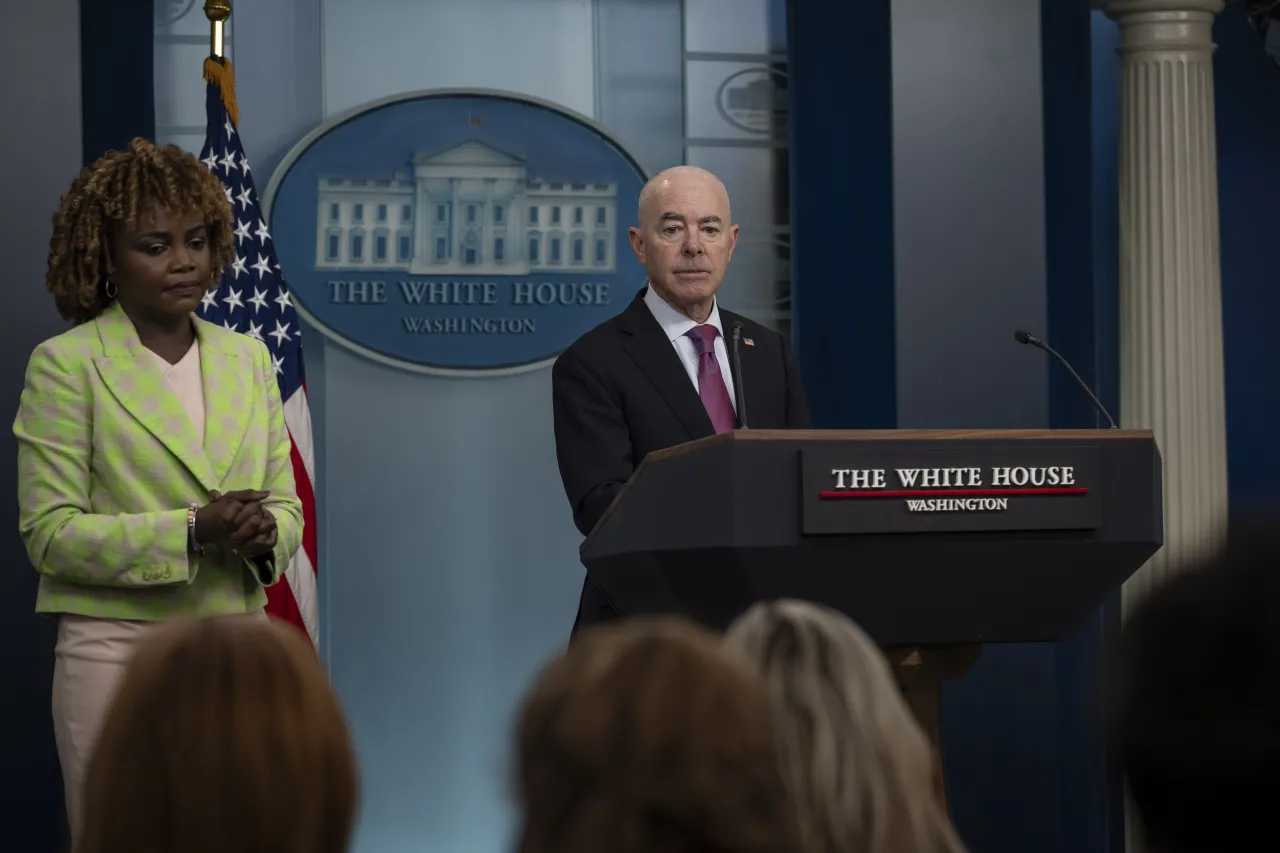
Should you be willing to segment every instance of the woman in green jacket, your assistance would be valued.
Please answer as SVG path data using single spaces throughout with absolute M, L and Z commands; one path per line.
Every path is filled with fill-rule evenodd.
M 74 181 L 55 218 L 46 282 L 70 330 L 39 345 L 30 358 L 14 430 L 18 443 L 20 530 L 31 562 L 41 577 L 35 609 L 59 618 L 52 708 L 72 833 L 76 836 L 82 774 L 104 714 L 137 641 L 156 623 L 176 615 L 241 614 L 264 619 L 265 587 L 276 582 L 300 543 L 303 523 L 292 474 L 290 444 L 269 352 L 262 342 L 201 320 L 194 313 L 234 255 L 233 210 L 222 183 L 192 154 L 135 139 L 126 150 L 109 152 Z

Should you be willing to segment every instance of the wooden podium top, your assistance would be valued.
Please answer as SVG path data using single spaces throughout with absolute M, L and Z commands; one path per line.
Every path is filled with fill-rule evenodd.
M 996 429 L 928 429 L 922 430 L 900 429 L 870 430 L 767 430 L 739 429 L 733 431 L 692 441 L 650 453 L 644 461 L 656 461 L 721 443 L 740 441 L 820 441 L 959 440 L 1081 440 L 1154 439 L 1154 433 L 1148 429 L 1073 429 L 1069 430 L 1029 429 L 1000 430 Z

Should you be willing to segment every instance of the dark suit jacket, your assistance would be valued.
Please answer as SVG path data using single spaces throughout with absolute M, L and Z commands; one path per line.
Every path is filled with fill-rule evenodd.
M 644 457 L 649 453 L 714 434 L 712 423 L 673 345 L 644 301 L 645 287 L 622 313 L 585 334 L 557 359 L 552 374 L 555 437 L 559 469 L 577 528 L 587 536 Z M 761 429 L 810 428 L 810 416 L 792 349 L 780 335 L 740 315 L 720 309 L 721 324 L 727 336 L 734 320 L 743 323 L 743 337 L 754 344 L 739 347 L 748 427 Z M 601 590 L 587 578 L 575 628 L 618 617 Z

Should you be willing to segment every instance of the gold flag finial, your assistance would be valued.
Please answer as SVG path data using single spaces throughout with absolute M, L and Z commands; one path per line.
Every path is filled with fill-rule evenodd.
M 206 0 L 203 7 L 205 14 L 211 24 L 211 55 L 219 58 L 224 57 L 224 28 L 226 20 L 230 17 L 232 10 L 231 0 Z
M 206 0 L 203 7 L 206 15 L 211 24 L 211 56 L 204 61 L 203 77 L 206 81 L 219 87 L 220 95 L 232 123 L 237 126 L 239 117 L 234 88 L 234 72 L 230 62 L 225 58 L 224 26 L 232 11 L 230 0 Z

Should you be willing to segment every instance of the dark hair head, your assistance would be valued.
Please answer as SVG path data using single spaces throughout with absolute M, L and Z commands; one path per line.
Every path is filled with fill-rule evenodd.
M 269 850 L 275 853 L 345 853 L 359 800 L 356 763 L 344 719 L 315 651 L 297 629 L 241 616 L 177 622 L 161 628 L 138 649 L 104 724 L 86 773 L 81 837 L 76 853 L 117 853 L 121 851 L 182 851 L 186 853 L 240 853 Z
M 1162 584 L 1128 616 L 1115 673 L 1112 742 L 1149 840 L 1167 852 L 1247 849 L 1271 831 L 1270 807 L 1280 796 L 1280 572 L 1280 526 L 1274 520 L 1233 527 L 1224 548 L 1210 558 L 1183 571 Z
M 643 620 L 588 630 L 577 637 L 568 652 L 549 665 L 525 701 L 518 727 L 519 793 L 524 814 L 520 853 L 797 853 L 794 818 L 780 771 L 768 701 L 760 680 L 721 649 L 717 638 L 689 624 L 672 620 Z
M 88 322 L 103 312 L 111 302 L 106 293 L 106 283 L 111 273 L 110 240 L 120 229 L 137 229 L 156 207 L 173 212 L 201 211 L 206 226 L 212 259 L 212 287 L 234 255 L 232 210 L 223 185 L 196 157 L 171 144 L 162 148 L 138 137 L 124 150 L 113 150 L 82 171 L 62 198 L 54 223 L 45 278 L 62 317 L 77 324 Z

